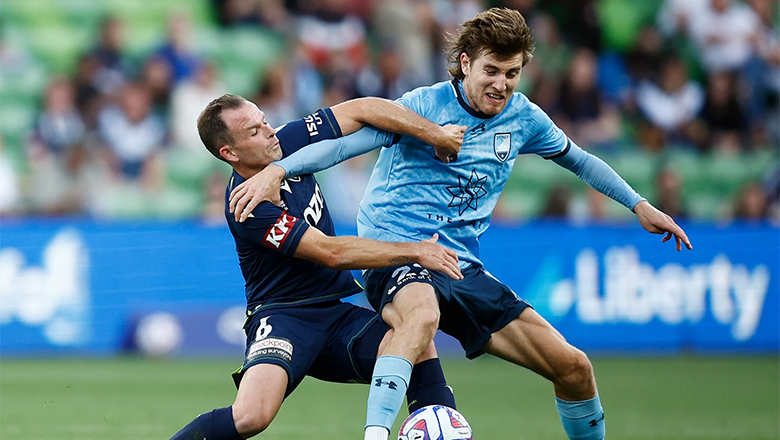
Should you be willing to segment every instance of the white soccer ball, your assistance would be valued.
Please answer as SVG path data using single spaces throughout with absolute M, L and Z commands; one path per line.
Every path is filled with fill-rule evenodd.
M 460 413 L 453 409 L 442 405 L 431 405 L 419 409 L 412 413 L 403 423 L 399 431 L 398 440 L 473 440 L 472 431 L 467 421 Z

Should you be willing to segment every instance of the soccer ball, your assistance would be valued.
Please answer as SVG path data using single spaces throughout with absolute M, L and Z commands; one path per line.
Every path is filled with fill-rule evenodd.
M 473 440 L 472 431 L 467 421 L 460 413 L 453 409 L 442 405 L 431 405 L 419 409 L 412 413 L 403 423 L 399 431 L 398 440 Z

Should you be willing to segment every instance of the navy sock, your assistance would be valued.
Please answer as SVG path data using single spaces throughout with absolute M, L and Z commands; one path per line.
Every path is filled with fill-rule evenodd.
M 455 400 L 451 388 L 447 386 L 445 378 L 438 358 L 433 358 L 417 364 L 413 368 L 408 389 L 406 394 L 409 413 L 411 413 L 422 407 L 435 404 L 447 406 L 456 409 Z
M 244 440 L 237 432 L 233 419 L 232 407 L 216 409 L 207 413 L 202 414 L 197 417 L 173 436 L 170 440 Z

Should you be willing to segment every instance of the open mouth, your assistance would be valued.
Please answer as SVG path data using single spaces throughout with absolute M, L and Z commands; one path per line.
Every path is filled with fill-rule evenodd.
M 499 104 L 503 102 L 504 100 L 504 96 L 499 94 L 490 93 L 486 93 L 485 95 L 488 99 L 491 102 Z

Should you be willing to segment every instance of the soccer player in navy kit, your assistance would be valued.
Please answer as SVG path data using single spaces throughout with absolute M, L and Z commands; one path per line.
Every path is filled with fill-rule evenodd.
M 350 101 L 325 109 L 275 130 L 266 123 L 263 113 L 252 103 L 236 95 L 224 95 L 210 103 L 198 119 L 199 133 L 204 144 L 214 156 L 231 164 L 234 169 L 226 191 L 226 214 L 246 284 L 247 312 L 247 344 L 245 361 L 233 377 L 239 392 L 233 405 L 200 415 L 171 438 L 176 439 L 238 439 L 251 437 L 264 430 L 272 421 L 284 400 L 307 375 L 328 381 L 347 383 L 369 383 L 380 345 L 389 337 L 389 327 L 372 311 L 344 303 L 339 300 L 362 290 L 346 269 L 363 269 L 410 263 L 423 270 L 437 271 L 461 279 L 456 253 L 436 244 L 436 236 L 413 243 L 385 243 L 357 237 L 336 237 L 332 220 L 315 178 L 311 175 L 302 175 L 286 180 L 282 186 L 280 206 L 265 202 L 256 207 L 245 222 L 238 223 L 229 212 L 227 198 L 233 188 L 271 163 L 312 142 L 333 138 L 355 131 L 366 123 L 420 137 L 440 146 L 443 154 L 459 148 L 463 129 L 453 126 L 441 127 L 390 101 L 372 98 Z M 412 409 L 435 403 L 454 406 L 454 399 L 444 380 L 434 347 L 430 343 L 419 357 L 409 380 L 402 384 L 403 389 L 409 388 L 408 398 Z M 387 381 L 376 386 L 397 387 L 396 381 Z M 401 367 L 412 371 L 411 362 Z
M 358 232 L 361 237 L 406 243 L 436 232 L 440 234 L 442 244 L 457 252 L 464 280 L 450 280 L 438 273 L 425 273 L 410 265 L 364 271 L 368 299 L 395 331 L 377 362 L 374 375 L 382 377 L 381 367 L 391 369 L 399 357 L 413 360 L 438 328 L 460 340 L 469 359 L 487 352 L 536 372 L 554 383 L 556 407 L 568 438 L 580 440 L 599 440 L 605 437 L 604 415 L 590 361 L 584 353 L 573 346 L 527 303 L 485 270 L 479 258 L 479 237 L 488 228 L 495 205 L 519 154 L 537 154 L 573 172 L 585 182 L 631 209 L 647 232 L 665 234 L 663 242 L 674 238 L 679 252 L 683 243 L 689 249 L 693 248 L 684 231 L 667 215 L 657 210 L 638 194 L 604 162 L 581 149 L 564 134 L 542 110 L 521 93 L 514 92 L 522 70 L 533 54 L 533 39 L 522 15 L 514 10 L 493 8 L 464 23 L 451 41 L 449 70 L 454 80 L 412 90 L 397 101 L 438 124 L 454 124 L 469 127 L 456 161 L 437 161 L 433 150 L 423 142 L 364 129 L 337 142 L 324 142 L 309 147 L 273 165 L 235 191 L 231 203 L 239 218 L 257 202 L 274 196 L 274 183 L 283 177 L 321 170 L 338 162 L 388 144 L 393 146 L 381 150 L 358 214 Z M 386 440 L 394 413 L 367 417 L 366 440 Z M 403 394 L 397 391 L 392 399 L 398 409 Z M 390 394 L 385 390 L 370 390 L 374 394 Z

